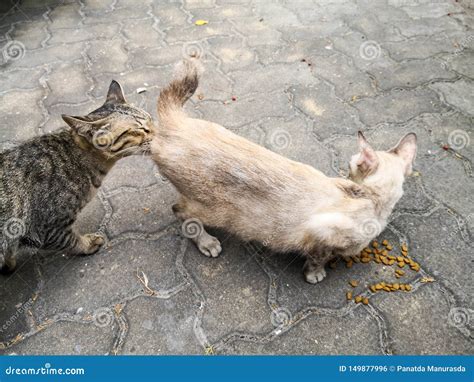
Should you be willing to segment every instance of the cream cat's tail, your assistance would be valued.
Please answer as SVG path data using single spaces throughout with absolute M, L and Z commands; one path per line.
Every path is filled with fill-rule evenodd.
M 161 91 L 158 101 L 158 113 L 161 119 L 168 116 L 174 112 L 181 110 L 185 102 L 193 95 L 197 88 L 199 83 L 199 75 L 201 71 L 201 66 L 199 62 L 196 58 L 183 60 L 177 67 L 175 78 L 168 86 Z

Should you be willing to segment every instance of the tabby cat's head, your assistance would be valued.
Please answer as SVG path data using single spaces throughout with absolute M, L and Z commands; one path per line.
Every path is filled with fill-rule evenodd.
M 145 111 L 126 102 L 121 86 L 118 82 L 112 80 L 105 103 L 99 108 L 90 113 L 86 116 L 74 116 L 62 115 L 63 120 L 74 130 L 76 134 L 84 139 L 91 145 L 91 149 L 100 150 L 107 158 L 119 158 L 138 153 L 144 153 L 148 152 L 153 130 L 153 122 L 151 116 Z

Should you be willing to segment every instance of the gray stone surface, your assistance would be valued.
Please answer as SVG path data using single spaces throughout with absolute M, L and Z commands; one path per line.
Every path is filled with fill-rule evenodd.
M 0 276 L 0 352 L 7 354 L 381 354 L 473 354 L 474 297 L 472 233 L 474 229 L 473 179 L 474 9 L 470 1 L 368 0 L 348 1 L 234 1 L 24 0 L 16 11 L 0 17 L 0 148 L 8 148 L 22 140 L 63 127 L 60 113 L 84 114 L 100 105 L 111 78 L 121 82 L 129 100 L 154 114 L 158 92 L 171 78 L 175 61 L 195 52 L 203 56 L 205 70 L 197 94 L 186 107 L 190 114 L 223 124 L 236 133 L 292 159 L 307 163 L 332 176 L 346 173 L 348 160 L 356 149 L 355 132 L 362 129 L 377 148 L 388 149 L 407 131 L 417 132 L 419 144 L 414 176 L 408 179 L 403 196 L 380 239 L 388 239 L 398 254 L 402 243 L 408 244 L 410 256 L 421 265 L 418 273 L 406 268 L 404 277 L 396 279 L 393 267 L 376 264 L 355 264 L 349 269 L 342 260 L 329 269 L 327 279 L 315 286 L 304 283 L 299 255 L 269 253 L 261 245 L 243 243 L 221 231 L 214 233 L 224 244 L 220 259 L 205 258 L 183 235 L 170 209 L 178 195 L 149 159 L 140 157 L 123 159 L 110 173 L 99 193 L 81 214 L 77 224 L 81 232 L 102 231 L 109 241 L 97 255 L 78 259 L 63 254 L 21 257 L 19 269 L 11 276 Z M 411 292 L 372 293 L 367 287 L 380 281 L 409 284 Z M 347 291 L 369 298 L 368 306 L 346 301 Z M 202 27 L 194 24 L 199 18 L 210 22 Z M 136 94 L 138 87 L 146 87 L 146 93 Z M 357 279 L 356 289 L 347 283 Z

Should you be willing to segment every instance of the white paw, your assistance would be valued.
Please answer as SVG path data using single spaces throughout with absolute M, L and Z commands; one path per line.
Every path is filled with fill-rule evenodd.
M 201 235 L 198 240 L 198 248 L 202 254 L 203 254 L 208 257 L 214 257 L 212 258 L 218 257 L 220 253 L 222 250 L 221 245 L 218 239 L 210 235 L 206 234 L 201 234 Z
M 324 268 L 323 268 L 309 272 L 306 272 L 305 275 L 305 279 L 308 283 L 313 284 L 315 284 L 322 281 L 326 276 L 326 272 Z

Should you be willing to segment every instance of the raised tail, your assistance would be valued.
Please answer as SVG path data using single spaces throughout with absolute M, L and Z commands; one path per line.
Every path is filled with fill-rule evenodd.
M 178 65 L 177 69 L 176 78 L 166 87 L 161 91 L 158 101 L 158 113 L 160 117 L 165 117 L 171 113 L 180 110 L 184 104 L 195 92 L 199 83 L 199 78 L 200 66 L 196 59 L 185 59 Z

